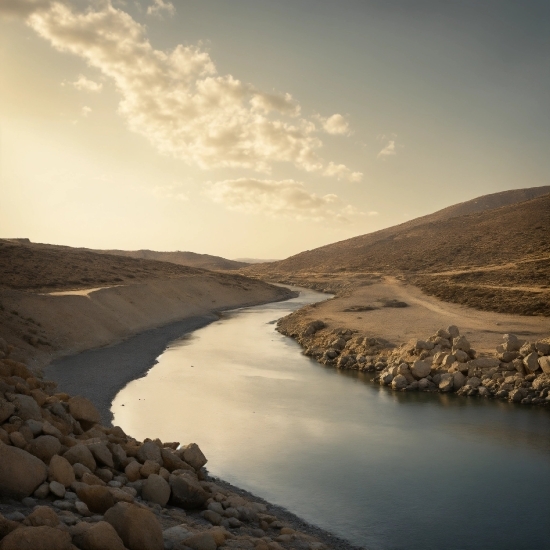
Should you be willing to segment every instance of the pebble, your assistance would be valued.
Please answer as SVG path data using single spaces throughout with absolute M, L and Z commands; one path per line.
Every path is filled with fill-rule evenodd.
M 32 507 L 36 506 L 37 502 L 38 501 L 34 498 L 30 497 L 26 497 L 21 500 L 22 504 L 27 507 Z

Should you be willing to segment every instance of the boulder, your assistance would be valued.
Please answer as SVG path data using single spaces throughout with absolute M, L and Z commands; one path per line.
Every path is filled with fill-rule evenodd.
M 49 489 L 51 493 L 60 498 L 64 498 L 66 491 L 66 489 L 64 485 L 56 481 L 51 481 L 49 484 Z
M 198 470 L 204 466 L 207 462 L 206 458 L 196 443 L 191 443 L 181 448 L 179 453 L 182 453 L 184 461 L 188 464 L 192 466 L 196 470 Z
M 142 498 L 145 500 L 156 503 L 164 507 L 169 500 L 171 491 L 169 483 L 159 475 L 155 474 L 151 474 L 146 480 L 142 489 Z
M 470 358 L 468 354 L 460 349 L 457 349 L 454 354 L 454 357 L 455 355 L 457 361 L 461 363 L 464 363 L 470 360 Z
M 0 514 L 0 540 L 8 534 L 16 529 L 20 527 L 20 523 L 6 518 Z
M 12 497 L 18 499 L 30 496 L 47 478 L 47 467 L 41 460 L 24 450 L 20 449 L 0 443 L 0 496 L 5 497 Z
M 114 464 L 113 457 L 110 450 L 105 443 L 98 442 L 89 444 L 88 447 L 97 463 L 104 465 L 110 468 L 114 468 Z
M 454 373 L 453 374 L 453 388 L 454 390 L 458 390 L 465 385 L 466 377 L 460 372 L 456 372 Z
M 72 466 L 65 457 L 54 455 L 50 461 L 48 469 L 48 477 L 49 481 L 56 481 L 68 488 L 75 480 L 75 474 Z
M 446 373 L 442 375 L 441 376 L 440 381 L 438 387 L 439 385 L 439 389 L 443 392 L 449 392 L 453 390 L 454 386 L 454 375 L 452 374 Z
M 37 527 L 41 526 L 56 527 L 59 523 L 59 519 L 57 515 L 53 509 L 47 506 L 39 506 L 34 509 L 32 513 L 28 515 L 24 521 L 24 525 Z
M 27 420 L 32 419 L 37 421 L 41 421 L 42 417 L 41 410 L 37 402 L 30 396 L 19 394 L 17 394 L 15 399 L 13 403 L 15 406 L 15 414 L 23 420 Z
M 86 523 L 87 527 L 73 537 L 74 543 L 82 550 L 126 550 L 123 542 L 114 528 L 111 524 L 105 521 L 100 521 L 91 525 Z
M 13 531 L 3 538 L 0 544 L 0 550 L 73 550 L 73 547 L 70 534 L 59 529 L 45 526 L 39 527 L 23 527 Z
M 180 506 L 185 509 L 201 508 L 210 496 L 204 491 L 197 478 L 190 473 L 185 472 L 178 475 L 170 475 L 171 500 L 176 506 Z
M 193 535 L 184 525 L 179 525 L 167 529 L 163 532 L 163 536 L 166 546 L 167 547 L 176 548 L 180 548 L 184 546 L 184 541 Z
M 477 377 L 472 377 L 467 379 L 467 383 L 470 387 L 474 389 L 478 388 L 481 384 L 481 380 Z
M 158 474 L 160 467 L 158 463 L 150 460 L 146 460 L 140 469 L 140 473 L 141 477 L 146 478 L 150 476 L 152 474 Z
M 78 498 L 85 503 L 90 511 L 100 514 L 104 514 L 109 509 L 115 505 L 114 499 L 108 487 L 96 485 L 88 485 L 82 484 L 76 491 Z
M 464 336 L 459 336 L 453 339 L 453 348 L 457 350 L 460 350 L 464 352 L 468 352 L 471 348 L 470 344 L 466 337 Z
M 303 330 L 302 336 L 311 336 L 317 332 L 317 331 L 322 329 L 326 326 L 324 322 L 320 320 L 316 320 L 309 323 L 304 331 Z
M 415 361 L 412 365 L 410 369 L 413 376 L 417 379 L 424 378 L 430 374 L 431 370 L 431 365 L 427 361 Z
M 506 334 L 503 336 L 504 342 L 503 346 L 505 351 L 510 352 L 519 351 L 522 346 L 523 342 L 518 339 L 516 335 L 512 334 Z
M 185 546 L 194 550 L 216 550 L 217 547 L 215 539 L 211 533 L 207 532 L 203 532 L 201 533 L 197 533 L 186 539 L 185 540 Z
M 402 374 L 398 374 L 392 381 L 391 383 L 392 389 L 397 390 L 403 389 L 404 388 L 408 385 L 408 381 L 406 377 Z
M 123 465 L 126 465 L 127 457 L 126 453 L 120 444 L 116 444 L 110 443 L 109 445 L 109 449 L 111 452 L 116 469 L 122 470 L 124 469 Z
M 447 328 L 447 331 L 450 337 L 453 339 L 457 338 L 460 335 L 458 327 L 454 325 L 452 325 Z
M 43 435 L 36 438 L 31 441 L 28 448 L 29 452 L 37 457 L 45 463 L 48 464 L 53 456 L 57 454 L 61 451 L 61 442 L 56 438 L 49 435 Z
M 12 403 L 0 397 L 0 424 L 2 423 L 15 413 L 15 405 Z
M 540 367 L 545 374 L 550 374 L 550 356 L 543 356 L 538 359 L 538 362 Z
M 69 410 L 71 416 L 82 424 L 84 429 L 88 428 L 101 421 L 100 413 L 89 399 L 81 396 L 75 396 L 68 400 Z
M 85 466 L 91 471 L 95 471 L 96 467 L 96 463 L 91 451 L 86 445 L 81 444 L 77 444 L 69 449 L 63 456 L 72 464 L 80 463 Z
M 545 355 L 550 355 L 550 343 L 542 341 L 537 341 L 535 344 L 536 349 L 540 354 Z
M 539 364 L 539 359 L 538 354 L 535 350 L 535 352 L 532 352 L 523 359 L 523 363 L 527 370 L 531 372 L 532 373 L 539 369 L 540 365 Z
M 150 460 L 155 462 L 159 464 L 159 466 L 163 466 L 160 448 L 152 441 L 147 441 L 141 445 L 136 454 L 137 460 L 143 464 L 144 464 L 146 460 Z
M 418 350 L 432 350 L 434 347 L 434 343 L 429 341 L 420 340 L 416 340 L 414 344 L 415 349 Z
M 130 482 L 135 481 L 141 479 L 140 468 L 141 470 L 141 464 L 136 461 L 131 461 L 126 467 L 124 471 L 126 476 Z
M 161 455 L 165 468 L 170 472 L 179 469 L 186 469 L 191 467 L 185 462 L 175 453 L 171 450 L 166 448 L 161 448 Z
M 124 546 L 130 550 L 164 550 L 163 534 L 160 524 L 153 513 L 134 504 L 119 502 L 105 513 L 104 519 L 112 525 L 122 540 Z

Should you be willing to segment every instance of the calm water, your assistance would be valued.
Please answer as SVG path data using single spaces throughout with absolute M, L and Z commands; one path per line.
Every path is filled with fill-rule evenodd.
M 373 549 L 550 549 L 550 411 L 482 400 L 420 394 L 395 394 L 369 383 L 367 377 L 326 368 L 300 354 L 300 346 L 275 331 L 274 321 L 305 304 L 327 298 L 307 289 L 295 300 L 240 310 L 225 315 L 223 319 L 172 343 L 146 377 L 130 383 L 113 401 L 114 422 L 136 437 L 158 437 L 169 441 L 198 442 L 208 458 L 210 472 L 288 509 L 305 519 L 362 546 Z

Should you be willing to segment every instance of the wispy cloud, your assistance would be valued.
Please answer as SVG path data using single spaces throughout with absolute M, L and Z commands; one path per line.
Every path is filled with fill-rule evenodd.
M 147 37 L 146 28 L 108 0 L 89 4 L 85 11 L 79 11 L 68 1 L 26 0 L 2 0 L 0 11 L 17 11 L 37 33 L 58 50 L 75 54 L 113 81 L 121 97 L 118 111 L 126 119 L 131 130 L 146 137 L 159 151 L 203 168 L 226 167 L 251 169 L 269 174 L 277 163 L 289 163 L 303 170 L 354 181 L 359 180 L 359 174 L 340 164 L 323 160 L 318 153 L 323 144 L 314 120 L 300 117 L 301 107 L 289 94 L 267 93 L 230 75 L 219 75 L 211 56 L 200 46 L 178 46 L 171 51 L 155 49 Z M 332 133 L 341 134 L 347 132 L 348 124 L 340 114 L 325 119 L 323 129 Z M 164 10 L 170 3 L 156 1 L 150 8 Z
M 345 205 L 334 193 L 320 196 L 307 190 L 302 182 L 291 180 L 274 181 L 251 178 L 242 178 L 234 180 L 226 180 L 210 184 L 207 193 L 210 198 L 232 210 L 236 210 L 252 214 L 292 218 L 300 220 L 314 220 L 318 221 L 330 219 L 345 221 L 348 216 L 358 214 L 357 210 L 350 205 Z
M 350 135 L 350 129 L 349 124 L 345 117 L 338 113 L 326 118 L 324 118 L 317 114 L 317 117 L 320 121 L 324 130 L 328 133 L 332 135 Z
M 174 15 L 176 10 L 174 6 L 171 2 L 162 0 L 153 0 L 153 4 L 147 7 L 147 15 L 152 15 L 161 16 L 164 11 L 169 15 Z
M 83 117 L 87 117 L 91 114 L 92 110 L 89 106 L 83 106 L 81 110 L 82 115 Z
M 98 83 L 85 77 L 84 75 L 80 74 L 77 80 L 73 82 L 63 82 L 62 85 L 69 84 L 79 91 L 84 91 L 88 92 L 97 93 L 101 92 L 103 85 L 102 83 Z
M 396 154 L 396 149 L 395 140 L 389 140 L 384 148 L 378 153 L 377 158 L 382 159 L 397 155 Z

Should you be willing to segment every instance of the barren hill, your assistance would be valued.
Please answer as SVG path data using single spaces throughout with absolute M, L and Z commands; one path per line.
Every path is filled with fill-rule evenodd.
M 142 259 L 154 260 L 173 263 L 174 264 L 212 270 L 236 270 L 247 266 L 249 262 L 229 260 L 222 257 L 205 254 L 184 251 L 162 252 L 144 249 L 135 251 L 114 250 L 93 250 L 93 252 Z
M 345 279 L 361 274 L 376 273 L 403 275 L 426 291 L 444 299 L 486 309 L 514 313 L 550 315 L 550 193 L 532 199 L 487 210 L 484 207 L 536 194 L 547 187 L 515 191 L 479 198 L 397 226 L 304 252 L 279 262 L 250 266 L 241 272 L 263 278 L 303 280 L 312 279 L 321 274 L 329 274 Z

